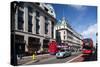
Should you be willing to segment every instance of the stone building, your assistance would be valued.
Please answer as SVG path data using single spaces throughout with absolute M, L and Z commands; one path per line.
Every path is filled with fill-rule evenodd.
M 44 50 L 47 50 L 48 46 L 48 42 L 53 39 L 53 32 L 54 26 L 56 22 L 56 16 L 55 12 L 53 8 L 50 4 L 38 3 L 27 2 L 23 2 L 19 1 L 20 2 L 15 2 L 13 6 L 15 8 L 11 8 L 11 41 L 12 45 L 15 45 L 15 49 L 18 54 L 19 52 L 26 53 L 31 53 L 35 51 L 38 52 L 40 52 Z
M 56 40 L 59 44 L 63 43 L 69 46 L 74 50 L 76 50 L 80 49 L 82 45 L 82 40 L 81 42 L 82 36 L 78 33 L 69 25 L 68 20 L 66 20 L 63 16 L 62 20 L 57 23 L 54 28 L 55 32 L 54 33 L 54 39 L 56 39 Z

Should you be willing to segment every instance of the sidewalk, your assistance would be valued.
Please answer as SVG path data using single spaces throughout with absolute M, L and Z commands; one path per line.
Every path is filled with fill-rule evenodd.
M 23 59 L 18 59 L 18 65 L 22 65 L 27 63 L 31 61 L 35 63 L 36 62 L 40 61 L 41 60 L 48 59 L 49 57 L 53 57 L 49 54 L 43 54 L 35 56 L 38 58 L 36 60 L 32 60 L 32 56 L 26 56 L 21 58 Z

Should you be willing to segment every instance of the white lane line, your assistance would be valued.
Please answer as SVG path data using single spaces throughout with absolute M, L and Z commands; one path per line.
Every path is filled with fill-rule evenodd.
M 65 63 L 68 63 L 78 58 L 84 54 L 81 54 L 77 56 L 78 57 L 73 58 L 70 60 Z

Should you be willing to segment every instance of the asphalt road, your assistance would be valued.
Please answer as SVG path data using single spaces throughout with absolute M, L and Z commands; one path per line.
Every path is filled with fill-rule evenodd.
M 78 55 L 74 55 L 64 58 L 57 59 L 56 56 L 54 56 L 50 58 L 43 60 L 41 60 L 35 63 L 33 62 L 27 65 L 33 65 L 46 64 L 50 64 L 61 63 L 65 63 L 74 58 L 82 54 L 76 54 Z
M 97 61 L 97 54 L 95 53 L 90 55 L 84 54 L 76 59 L 70 62 L 84 62 L 93 61 Z
M 31 62 L 27 64 L 24 65 L 34 65 L 47 64 L 55 64 L 62 63 L 66 63 L 79 62 L 83 62 L 92 61 L 96 61 L 97 59 L 97 54 L 87 55 L 80 53 L 78 54 L 72 55 L 68 57 L 64 58 L 57 59 L 55 55 L 51 55 L 51 57 L 49 54 L 49 58 L 41 60 L 39 60 L 36 62 Z

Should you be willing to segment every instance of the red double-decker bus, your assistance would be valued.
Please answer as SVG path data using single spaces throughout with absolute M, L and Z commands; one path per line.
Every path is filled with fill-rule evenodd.
M 83 46 L 82 44 L 83 48 L 82 46 L 83 49 L 82 50 L 83 54 L 92 54 L 93 52 L 93 42 L 91 38 L 87 38 L 82 40 L 83 42 Z
M 48 50 L 49 53 L 54 55 L 55 54 L 58 52 L 57 42 L 55 41 L 51 41 L 50 43 L 49 41 L 48 47 L 49 45 Z

